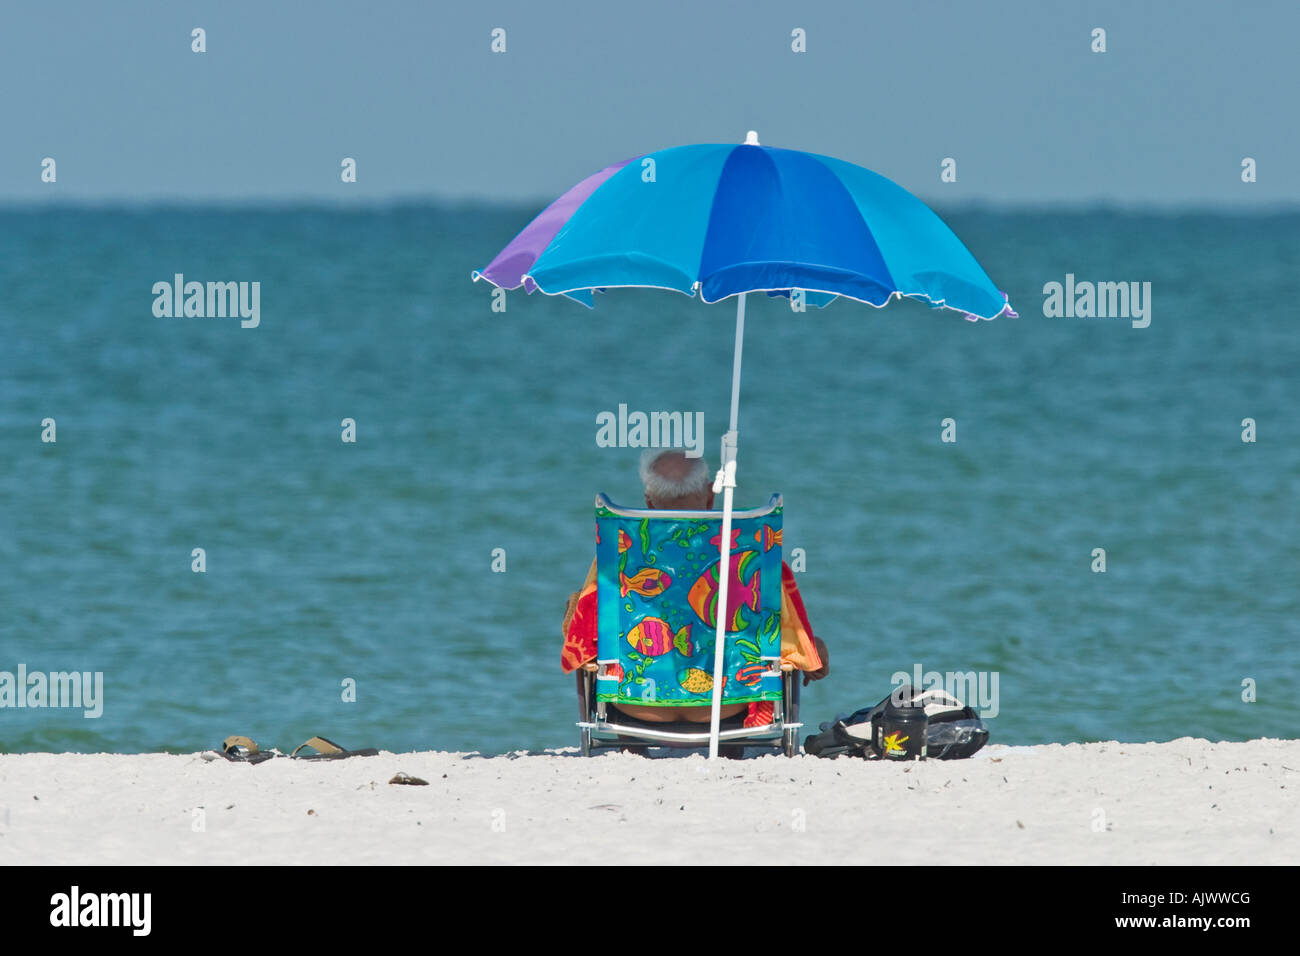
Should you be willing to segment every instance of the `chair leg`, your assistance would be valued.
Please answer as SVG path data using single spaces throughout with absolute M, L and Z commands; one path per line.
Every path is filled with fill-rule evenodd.
M 590 676 L 585 669 L 578 669 L 576 677 L 580 711 L 580 721 L 589 722 L 592 718 L 590 703 L 591 698 L 590 689 Z M 591 757 L 592 739 L 591 731 L 587 728 L 581 728 L 580 739 L 581 751 L 584 757 Z
M 577 689 L 580 712 L 580 720 L 585 721 L 590 721 L 590 707 L 589 700 L 587 674 L 584 669 L 579 669 L 576 673 Z
M 787 724 L 798 723 L 798 717 L 801 686 L 798 671 L 786 674 L 786 680 L 784 710 L 784 719 Z M 782 741 L 782 750 L 785 756 L 792 758 L 799 753 L 798 731 L 796 727 L 783 730 Z

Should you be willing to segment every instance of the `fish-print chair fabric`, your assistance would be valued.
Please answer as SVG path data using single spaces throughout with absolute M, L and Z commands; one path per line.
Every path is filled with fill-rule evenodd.
M 719 578 L 720 512 L 653 511 L 621 508 L 602 495 L 596 501 L 597 559 L 597 651 L 596 702 L 668 707 L 709 705 L 712 698 Z M 782 502 L 775 494 L 764 508 L 733 512 L 732 541 L 722 697 L 724 705 L 782 700 L 784 684 L 779 670 L 782 554 Z

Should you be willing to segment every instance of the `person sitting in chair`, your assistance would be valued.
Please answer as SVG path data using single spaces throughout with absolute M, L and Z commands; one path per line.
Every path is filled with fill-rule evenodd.
M 703 457 L 690 458 L 680 449 L 649 449 L 642 457 L 640 470 L 647 509 L 712 510 L 714 499 L 710 470 Z M 804 684 L 826 677 L 829 669 L 827 645 L 812 633 L 791 569 L 782 563 L 781 658 L 804 672 Z M 563 622 L 564 642 L 561 655 L 562 668 L 566 675 L 597 659 L 597 566 L 594 560 L 582 589 L 568 597 Z M 712 718 L 710 706 L 652 707 L 619 703 L 615 709 L 628 717 L 651 722 L 684 721 L 706 723 Z M 735 716 L 749 708 L 745 724 L 759 726 L 771 720 L 772 704 L 724 704 L 719 712 L 722 719 Z

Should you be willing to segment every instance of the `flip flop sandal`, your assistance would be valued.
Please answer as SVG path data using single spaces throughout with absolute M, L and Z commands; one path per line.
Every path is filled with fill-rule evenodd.
M 233 735 L 226 738 L 223 742 L 220 754 L 229 761 L 256 764 L 277 756 L 283 756 L 277 751 L 261 751 L 257 743 L 249 737 L 237 735 Z
M 290 758 L 302 760 L 328 760 L 343 759 L 355 756 L 376 756 L 380 752 L 376 749 L 370 748 L 353 751 L 348 750 L 325 738 L 316 736 L 303 743 L 290 754 Z M 306 748 L 314 749 L 316 753 L 299 755 Z

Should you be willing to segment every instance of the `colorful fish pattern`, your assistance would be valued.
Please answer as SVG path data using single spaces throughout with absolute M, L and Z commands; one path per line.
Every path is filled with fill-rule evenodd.
M 596 693 L 601 700 L 645 699 L 649 687 L 658 702 L 705 703 L 716 688 L 713 678 L 715 635 L 719 617 L 725 618 L 724 699 L 768 702 L 781 696 L 769 657 L 777 653 L 781 607 L 779 585 L 765 604 L 760 594 L 779 581 L 781 542 L 780 516 L 770 522 L 743 519 L 731 529 L 727 608 L 720 607 L 719 522 L 687 520 L 664 522 L 642 518 L 620 521 L 598 516 L 602 545 L 599 576 L 600 618 L 612 615 L 619 624 L 599 636 L 603 680 Z
M 760 563 L 758 550 L 747 549 L 731 552 L 726 619 L 726 629 L 730 632 L 742 631 L 750 625 L 744 611 L 757 612 L 760 606 Z M 687 598 L 689 605 L 708 627 L 716 627 L 719 588 L 718 569 L 721 561 L 716 561 L 700 576 L 692 587 Z M 721 534 L 713 538 L 710 543 L 716 547 L 721 544 Z M 733 531 L 733 548 L 740 531 Z
M 643 654 L 652 657 L 660 656 L 675 650 L 687 657 L 692 656 L 696 650 L 691 638 L 691 624 L 685 625 L 674 634 L 666 621 L 657 617 L 645 617 L 627 634 L 627 640 L 631 647 Z
M 644 597 L 654 597 L 660 595 L 672 585 L 672 577 L 658 568 L 643 568 L 631 577 L 620 571 L 620 595 L 625 598 L 630 592 L 634 592 Z
M 701 668 L 694 667 L 685 669 L 678 674 L 678 681 L 682 688 L 691 693 L 705 693 L 711 691 L 714 683 L 712 675 Z M 725 689 L 727 678 L 725 674 L 722 679 L 722 685 Z

